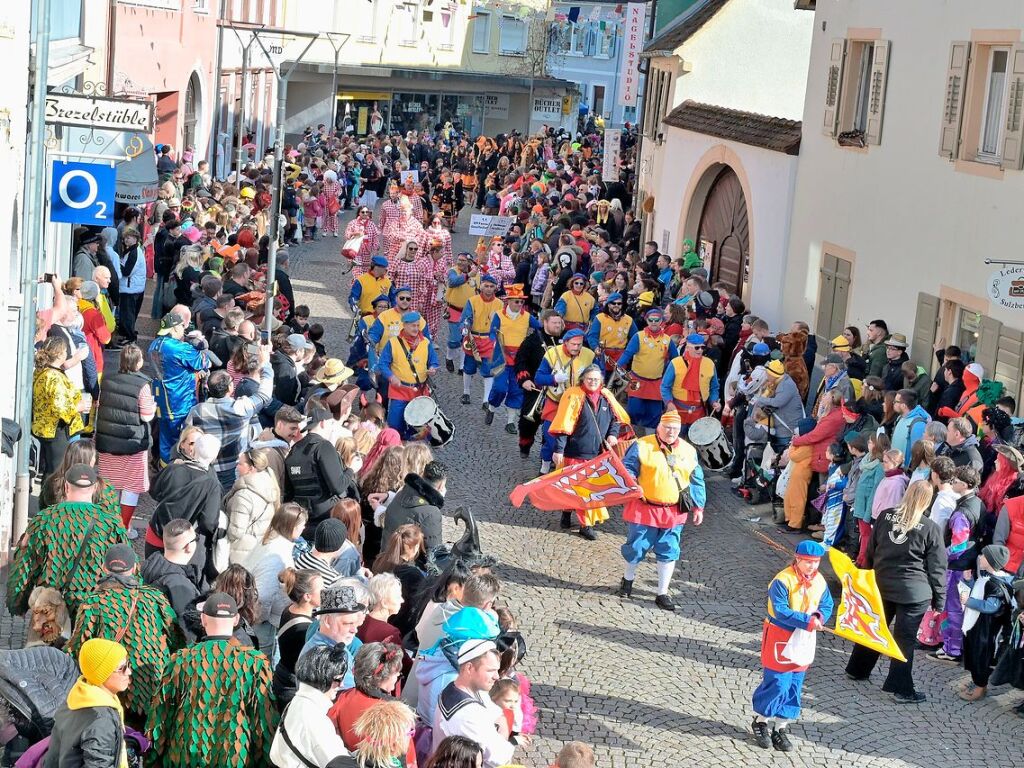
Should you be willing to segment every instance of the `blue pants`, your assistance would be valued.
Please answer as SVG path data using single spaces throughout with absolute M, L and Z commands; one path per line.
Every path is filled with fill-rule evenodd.
M 181 433 L 184 421 L 187 415 L 187 411 L 185 414 L 173 420 L 160 417 L 158 423 L 159 445 L 160 458 L 165 463 L 169 463 Z
M 404 419 L 404 412 L 409 401 L 390 399 L 387 405 L 387 422 L 388 426 L 398 431 L 404 441 L 412 438 L 412 431 L 406 423 Z
M 656 428 L 664 411 L 664 403 L 658 400 L 648 400 L 628 396 L 626 408 L 633 425 L 652 429 Z
M 555 451 L 556 443 L 555 437 L 551 435 L 549 431 L 551 424 L 551 420 L 544 420 L 542 427 L 542 444 L 540 453 L 542 461 L 551 461 Z
M 505 369 L 495 379 L 488 401 L 491 406 L 495 408 L 499 407 L 504 399 L 505 405 L 509 408 L 518 410 L 523 406 L 524 393 L 516 378 L 514 368 L 506 364 Z
M 448 328 L 447 348 L 454 350 L 460 348 L 462 345 L 462 326 L 461 322 L 447 322 Z
M 493 376 L 492 371 L 492 365 L 490 360 L 484 359 L 478 363 L 471 354 L 467 353 L 463 363 L 463 372 L 470 375 L 475 375 L 479 371 L 480 375 L 485 378 L 490 378 Z
M 790 720 L 795 720 L 800 716 L 802 687 L 806 672 L 779 672 L 764 668 L 762 681 L 752 695 L 753 712 L 763 717 Z
M 657 562 L 674 562 L 678 560 L 680 555 L 680 541 L 683 528 L 681 524 L 669 529 L 663 529 L 629 522 L 627 526 L 627 540 L 621 547 L 621 554 L 626 561 L 631 564 L 639 564 L 644 560 L 648 552 L 653 549 Z

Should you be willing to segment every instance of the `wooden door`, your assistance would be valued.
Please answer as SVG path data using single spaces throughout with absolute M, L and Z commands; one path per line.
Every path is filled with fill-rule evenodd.
M 712 184 L 705 202 L 698 230 L 698 242 L 704 239 L 713 243 L 714 252 L 710 272 L 711 282 L 721 281 L 727 283 L 735 294 L 742 295 L 747 276 L 747 258 L 749 251 L 749 231 L 747 206 L 739 179 L 731 168 L 725 167 Z
M 841 333 L 845 326 L 852 272 L 852 263 L 827 252 L 822 253 L 822 263 L 819 274 L 819 290 L 815 328 L 820 348 L 828 348 L 830 341 Z

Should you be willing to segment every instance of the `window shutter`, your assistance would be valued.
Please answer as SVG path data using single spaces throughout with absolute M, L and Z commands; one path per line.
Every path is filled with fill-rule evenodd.
M 1002 324 L 998 321 L 983 315 L 980 322 L 979 337 L 974 360 L 984 368 L 984 378 L 989 379 L 994 378 L 1000 334 L 1002 329 Z
M 931 372 L 933 363 L 933 347 L 939 320 L 940 300 L 935 296 L 921 292 L 918 293 L 916 315 L 911 344 L 911 360 L 917 364 L 923 366 Z
M 613 27 L 611 31 L 608 33 L 609 37 L 607 55 L 611 58 L 615 57 L 616 46 L 618 35 L 617 29 Z
M 961 122 L 964 104 L 971 43 L 967 41 L 954 41 L 951 46 L 947 75 L 940 139 L 940 156 L 953 160 L 957 158 L 959 153 Z
M 1022 364 L 1024 364 L 1024 335 L 1021 331 L 1003 326 L 1000 330 L 994 375 L 988 376 L 1004 384 L 1007 393 L 1016 397 L 1021 387 Z
M 880 144 L 883 117 L 886 93 L 888 62 L 891 42 L 879 40 L 874 43 L 870 79 L 870 89 L 868 101 L 868 110 L 865 137 L 866 143 L 876 145 Z
M 1024 159 L 1024 45 L 1017 43 L 1010 52 L 1007 77 L 1008 89 L 1006 104 L 1005 128 L 1002 157 L 1002 168 L 1012 170 L 1021 170 Z
M 596 52 L 596 37 L 594 25 L 592 22 L 588 22 L 585 29 L 585 45 L 584 54 L 587 56 L 594 56 Z
M 823 124 L 823 133 L 828 136 L 833 137 L 837 136 L 840 107 L 840 100 L 847 45 L 847 41 L 842 38 L 832 39 L 827 73 L 825 106 Z

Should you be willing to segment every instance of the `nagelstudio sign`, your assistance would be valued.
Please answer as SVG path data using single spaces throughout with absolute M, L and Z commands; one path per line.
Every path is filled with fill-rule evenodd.
M 152 102 L 60 93 L 62 94 L 47 94 L 45 108 L 45 123 L 118 131 L 135 132 L 150 134 L 153 129 L 153 109 Z

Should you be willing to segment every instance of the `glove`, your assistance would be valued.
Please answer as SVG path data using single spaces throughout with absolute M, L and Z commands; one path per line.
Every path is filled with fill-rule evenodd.
M 814 614 L 811 618 L 808 623 L 808 631 L 819 631 L 823 627 L 823 623 L 821 618 L 818 614 Z
M 569 379 L 569 375 L 564 372 L 559 372 L 553 375 L 554 381 L 559 384 L 567 382 Z

